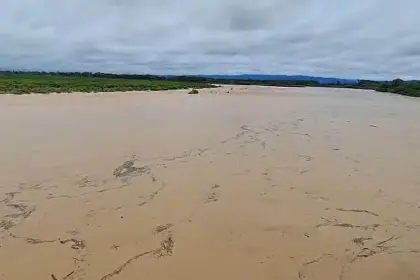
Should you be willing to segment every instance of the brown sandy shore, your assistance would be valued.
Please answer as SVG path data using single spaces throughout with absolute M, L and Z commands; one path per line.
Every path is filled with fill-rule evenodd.
M 420 100 L 374 92 L 342 89 L 244 87 L 236 86 L 202 90 L 199 95 L 186 95 L 187 91 L 126 93 L 0 96 L 0 279 L 62 280 L 215 279 L 306 279 L 333 280 L 366 279 L 373 280 L 420 279 Z

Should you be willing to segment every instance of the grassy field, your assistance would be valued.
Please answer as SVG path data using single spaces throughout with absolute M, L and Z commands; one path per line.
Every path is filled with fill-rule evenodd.
M 151 91 L 195 88 L 197 89 L 215 87 L 208 83 L 181 81 L 151 80 L 146 80 L 111 78 L 77 77 L 26 75 L 17 75 L 15 76 L 0 76 L 0 94 L 17 94 L 40 93 L 46 93 L 85 92 L 104 92 L 127 91 L 136 91 L 153 90 Z

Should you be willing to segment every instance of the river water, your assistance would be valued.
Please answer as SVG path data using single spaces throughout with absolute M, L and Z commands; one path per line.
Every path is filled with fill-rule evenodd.
M 87 94 L 0 96 L 0 279 L 14 280 L 77 279 L 95 280 L 180 279 L 309 279 L 367 279 L 371 280 L 420 279 L 420 99 L 362 90 L 309 88 L 225 87 L 203 90 L 197 95 L 187 95 L 187 91 Z

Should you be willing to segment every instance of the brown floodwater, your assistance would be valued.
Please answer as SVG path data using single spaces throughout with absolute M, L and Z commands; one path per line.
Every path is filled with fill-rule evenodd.
M 225 279 L 368 280 L 420 279 L 420 99 L 370 91 L 339 89 L 245 87 L 235 86 L 204 90 L 198 95 L 188 95 L 186 91 L 127 93 L 0 96 L 0 279 L 15 280 L 51 280 Z

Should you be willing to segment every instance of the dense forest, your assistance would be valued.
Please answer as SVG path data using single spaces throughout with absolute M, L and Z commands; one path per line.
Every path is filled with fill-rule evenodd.
M 396 79 L 391 81 L 382 81 L 360 80 L 356 83 L 339 83 L 322 84 L 317 81 L 283 80 L 271 81 L 244 79 L 235 79 L 223 78 L 217 79 L 198 76 L 168 76 L 146 75 L 101 73 L 79 72 L 42 72 L 0 71 L 0 93 L 17 93 L 15 94 L 30 93 L 69 92 L 73 91 L 88 92 L 102 92 L 119 91 L 142 90 L 162 90 L 192 88 L 199 88 L 214 87 L 214 84 L 260 85 L 267 86 L 302 87 L 308 86 L 315 87 L 337 87 L 363 89 L 368 89 L 383 92 L 387 92 L 410 96 L 420 97 L 420 81 L 404 81 L 400 79 Z

